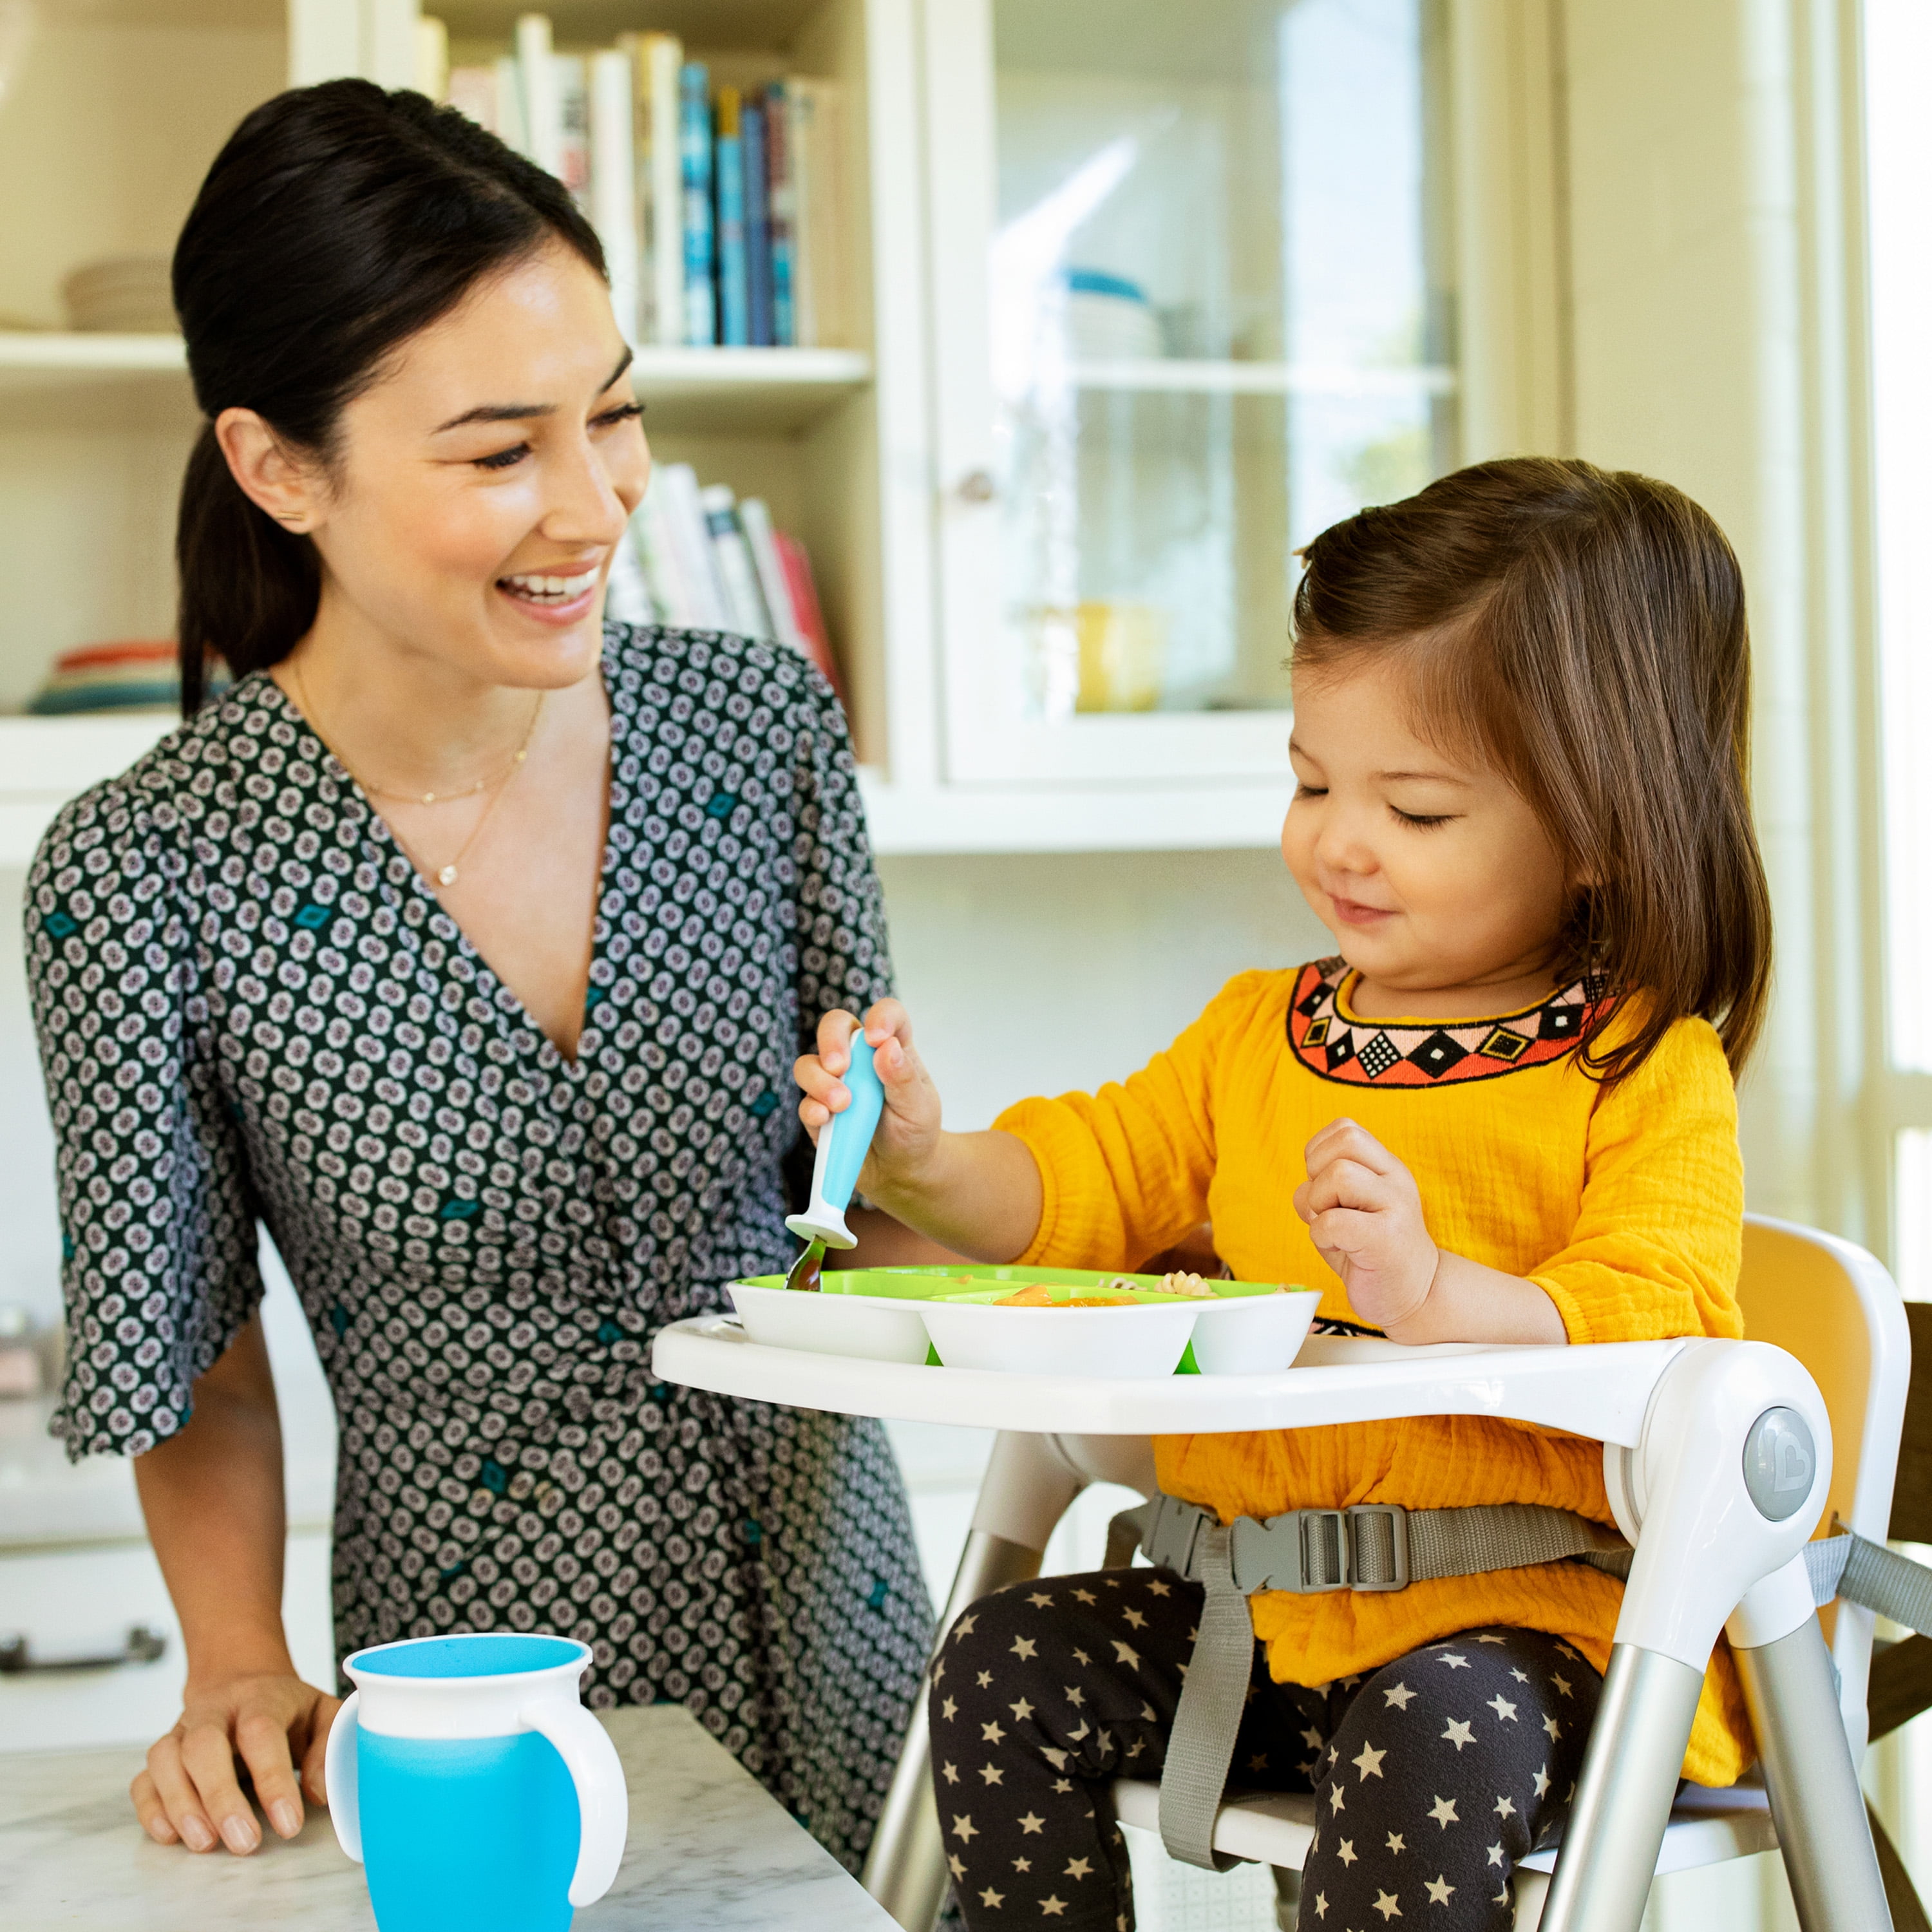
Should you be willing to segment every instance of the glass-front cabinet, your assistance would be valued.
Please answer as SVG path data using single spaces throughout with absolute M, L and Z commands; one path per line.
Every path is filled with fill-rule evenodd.
M 1411 492 L 1458 461 L 1457 375 L 1446 216 L 1444 0 L 928 0 L 926 16 L 946 778 L 955 784 L 1246 780 L 1284 772 L 1288 615 L 1300 544 L 1342 515 Z

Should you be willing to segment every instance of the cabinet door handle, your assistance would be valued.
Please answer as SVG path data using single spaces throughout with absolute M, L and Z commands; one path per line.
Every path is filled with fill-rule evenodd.
M 28 1639 L 22 1634 L 0 1644 L 0 1676 L 65 1672 L 110 1669 L 130 1664 L 148 1664 L 158 1660 L 166 1652 L 166 1639 L 141 1624 L 130 1628 L 123 1650 L 114 1654 L 39 1659 L 31 1657 Z
M 962 502 L 974 504 L 982 504 L 993 500 L 998 493 L 995 478 L 989 470 L 981 467 L 968 472 L 956 484 L 956 494 Z

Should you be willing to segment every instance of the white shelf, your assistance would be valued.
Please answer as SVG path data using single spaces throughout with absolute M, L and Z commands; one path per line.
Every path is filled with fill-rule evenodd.
M 126 769 L 180 722 L 172 712 L 49 718 L 16 716 L 0 717 L 0 868 L 26 867 L 58 807 L 70 797 Z
M 1136 358 L 1076 360 L 1067 364 L 1070 385 L 1078 388 L 1178 393 L 1312 395 L 1354 398 L 1448 394 L 1456 389 L 1455 370 L 1442 366 L 1356 368 L 1276 362 Z
M 645 426 L 689 431 L 789 433 L 805 428 L 872 382 L 872 359 L 861 351 L 834 349 L 700 349 L 647 346 L 639 350 L 633 368 L 634 388 L 648 407 Z M 186 374 L 185 347 L 179 335 L 0 332 L 0 396 L 92 383 L 100 378 L 135 380 Z
M 861 767 L 860 776 L 873 848 L 882 856 L 1271 849 L 1278 844 L 1292 781 L 1218 784 L 1205 781 L 1133 786 L 895 787 L 879 772 Z

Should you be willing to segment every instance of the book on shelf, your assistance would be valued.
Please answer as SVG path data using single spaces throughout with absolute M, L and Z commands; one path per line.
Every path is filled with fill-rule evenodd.
M 691 346 L 710 346 L 717 341 L 718 298 L 713 204 L 714 154 L 708 94 L 708 71 L 702 64 L 687 63 L 680 72 L 681 205 L 684 236 L 685 342 Z
M 60 652 L 26 710 L 29 716 L 46 717 L 178 710 L 180 696 L 177 646 L 172 640 L 140 640 L 99 643 L 79 646 Z M 211 696 L 226 689 L 231 680 L 225 666 L 211 660 L 208 688 Z
M 744 215 L 748 340 L 753 346 L 774 346 L 769 212 L 769 187 L 765 112 L 754 97 L 741 102 L 740 113 L 742 166 L 745 183 Z
M 620 326 L 634 345 L 838 346 L 857 334 L 848 212 L 852 205 L 843 87 L 837 81 L 790 75 L 753 88 L 712 85 L 710 70 L 668 32 L 626 32 L 610 48 L 558 50 L 548 16 L 526 13 L 516 21 L 513 51 L 446 68 L 447 39 L 435 21 L 425 20 L 421 70 L 426 88 L 446 70 L 442 98 L 564 181 L 598 230 L 609 264 Z M 615 124 L 622 71 L 631 103 L 629 141 L 620 141 Z
M 748 264 L 746 246 L 746 176 L 739 90 L 722 86 L 717 95 L 714 154 L 718 297 L 718 343 L 728 347 L 750 345 Z
M 759 498 L 736 499 L 728 485 L 701 486 L 692 465 L 667 463 L 656 466 L 646 497 L 630 521 L 628 557 L 621 570 L 614 559 L 609 610 L 613 617 L 638 606 L 632 571 L 643 580 L 642 605 L 656 621 L 673 627 L 734 632 L 793 648 L 814 663 L 843 698 L 842 682 L 830 647 L 807 552 L 795 536 L 773 527 L 766 505 Z

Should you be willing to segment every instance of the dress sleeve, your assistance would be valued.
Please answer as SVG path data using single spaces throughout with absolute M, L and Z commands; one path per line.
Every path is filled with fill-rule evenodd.
M 32 1008 L 55 1138 L 68 1342 L 67 1380 L 52 1427 L 75 1460 L 90 1453 L 142 1454 L 176 1432 L 190 1418 L 194 1382 L 218 1360 L 252 1313 L 262 1292 L 256 1252 L 255 1216 L 242 1147 L 206 1046 L 206 1010 L 179 889 L 181 864 L 165 838 L 115 785 L 65 807 L 42 843 L 27 880 L 26 950 Z
M 1599 1099 L 1590 1124 L 1581 1210 L 1568 1244 L 1530 1276 L 1555 1301 L 1572 1343 L 1600 1342 L 1703 1335 L 1734 1339 L 1744 1333 L 1736 1294 L 1742 1257 L 1743 1177 L 1734 1087 L 1720 1042 L 1706 1022 L 1680 1021 L 1634 1075 Z
M 1174 1043 L 1122 1083 L 1108 1083 L 1096 1094 L 1029 1100 L 1008 1109 L 994 1124 L 1025 1142 L 1040 1168 L 1043 1192 L 1042 1216 L 1034 1240 L 1019 1259 L 1021 1264 L 1125 1270 L 1166 1248 L 1208 1216 L 1208 1191 L 1216 1168 L 1214 1079 L 1226 1039 L 1252 1012 L 1269 975 L 1254 972 L 1237 976 Z
M 850 744 L 843 713 L 829 684 L 815 672 L 808 670 L 794 750 L 795 824 L 800 1052 L 812 1051 L 818 1020 L 825 1012 L 840 1006 L 859 1013 L 894 990 L 881 889 L 874 866 Z

